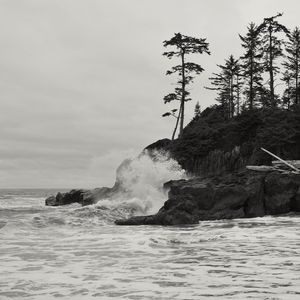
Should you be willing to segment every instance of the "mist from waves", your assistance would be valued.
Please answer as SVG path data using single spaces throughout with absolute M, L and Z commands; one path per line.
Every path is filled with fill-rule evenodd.
M 154 214 L 162 207 L 167 198 L 167 191 L 163 189 L 163 184 L 170 180 L 175 180 L 187 178 L 185 171 L 181 167 L 174 159 L 170 158 L 167 152 L 151 151 L 151 155 L 146 152 L 133 159 L 128 159 L 124 160 L 117 170 L 116 173 L 116 184 L 120 187 L 120 191 L 114 194 L 107 199 L 100 200 L 96 205 L 96 207 L 100 207 L 105 206 L 111 209 L 117 208 L 124 209 L 130 209 L 137 212 L 139 214 Z
M 3 217 L 0 226 L 5 226 L 5 221 L 9 216 L 11 219 L 7 226 L 13 226 L 18 227 L 18 225 L 36 227 L 40 228 L 60 224 L 60 225 L 83 226 L 112 224 L 116 219 L 123 218 L 127 218 L 136 215 L 152 214 L 157 212 L 163 205 L 167 198 L 167 191 L 163 189 L 163 184 L 169 180 L 186 178 L 186 174 L 177 162 L 169 157 L 168 153 L 156 152 L 151 152 L 151 156 L 146 152 L 135 158 L 127 159 L 119 166 L 116 172 L 116 182 L 118 189 L 107 198 L 99 200 L 96 204 L 83 207 L 77 203 L 69 205 L 57 207 L 46 207 L 44 201 L 46 197 L 56 192 L 49 190 L 36 190 L 2 191 L 2 195 L 0 195 L 0 218 Z

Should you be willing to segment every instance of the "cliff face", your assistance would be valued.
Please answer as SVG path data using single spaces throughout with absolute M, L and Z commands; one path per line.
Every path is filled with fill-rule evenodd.
M 191 174 L 198 176 L 212 176 L 222 174 L 228 172 L 233 172 L 239 170 L 243 168 L 249 163 L 250 159 L 241 155 L 240 147 L 236 146 L 232 151 L 226 152 L 219 150 L 214 150 L 210 152 L 204 157 L 195 157 L 190 159 L 185 163 L 185 167 L 189 172 Z
M 188 180 L 171 181 L 165 184 L 165 188 L 169 188 L 169 198 L 156 215 L 135 217 L 125 220 L 118 220 L 115 224 L 122 225 L 169 225 L 194 224 L 204 220 L 211 220 L 241 218 L 260 217 L 266 215 L 272 215 L 283 214 L 291 212 L 300 212 L 300 175 L 292 174 L 283 174 L 274 172 L 267 174 L 259 174 L 251 172 L 242 172 L 225 176 L 202 178 L 195 178 Z

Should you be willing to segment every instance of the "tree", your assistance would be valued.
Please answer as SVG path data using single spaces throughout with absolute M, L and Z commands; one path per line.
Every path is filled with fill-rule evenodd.
M 282 82 L 283 80 L 286 85 L 286 88 L 283 93 L 282 102 L 283 107 L 285 107 L 290 110 L 291 100 L 293 97 L 293 92 L 294 92 L 291 86 L 292 78 L 292 74 L 288 71 L 286 71 L 283 73 Z
M 218 90 L 218 98 L 216 99 L 221 105 L 223 108 L 225 118 L 232 118 L 236 114 L 240 113 L 240 91 L 242 83 L 240 80 L 241 75 L 240 70 L 239 60 L 234 58 L 231 54 L 227 60 L 225 60 L 225 65 L 217 65 L 221 70 L 220 74 L 214 73 L 213 74 L 215 77 L 208 78 L 211 80 L 211 84 L 215 87 L 206 87 L 207 89 L 214 90 Z
M 241 58 L 242 64 L 241 62 L 242 73 L 245 79 L 245 88 L 244 92 L 246 96 L 247 107 L 251 110 L 255 107 L 256 102 L 258 102 L 257 97 L 261 88 L 262 84 L 262 78 L 261 74 L 263 70 L 261 62 L 262 57 L 262 53 L 260 49 L 261 40 L 259 30 L 258 32 L 257 27 L 254 23 L 250 23 L 248 27 L 247 26 L 248 31 L 245 36 L 239 35 L 242 42 L 242 47 L 245 48 L 245 53 Z
M 169 40 L 164 41 L 163 44 L 164 47 L 168 47 L 170 46 L 176 49 L 173 51 L 164 52 L 163 55 L 170 59 L 176 57 L 180 59 L 180 64 L 176 65 L 166 72 L 166 75 L 176 74 L 180 77 L 177 82 L 177 86 L 174 92 L 169 94 L 164 97 L 164 102 L 168 103 L 175 100 L 180 101 L 180 105 L 178 115 L 178 119 L 176 123 L 175 130 L 176 131 L 179 122 L 180 120 L 179 131 L 179 137 L 182 135 L 184 123 L 185 103 L 190 100 L 189 96 L 189 92 L 187 90 L 187 86 L 192 83 L 195 76 L 201 74 L 204 70 L 201 65 L 191 62 L 186 62 L 186 55 L 193 54 L 200 54 L 205 53 L 210 54 L 209 49 L 209 44 L 207 43 L 205 38 L 196 38 L 187 36 L 180 33 L 175 33 L 173 37 Z
M 262 34 L 262 49 L 264 53 L 264 65 L 265 71 L 269 73 L 270 102 L 271 107 L 277 107 L 277 100 L 275 94 L 275 76 L 279 73 L 280 69 L 276 64 L 277 59 L 283 56 L 283 51 L 282 46 L 284 41 L 277 36 L 280 32 L 287 34 L 289 34 L 289 30 L 283 25 L 279 23 L 276 19 L 282 16 L 284 14 L 280 13 L 275 16 L 270 17 L 264 19 L 263 24 L 259 25 L 257 29 L 258 33 Z
M 194 117 L 196 118 L 200 116 L 201 114 L 201 107 L 199 103 L 199 101 L 198 101 L 195 106 L 194 113 Z
M 299 96 L 299 81 L 300 59 L 300 31 L 297 26 L 292 32 L 288 34 L 288 40 L 286 44 L 286 49 L 287 55 L 285 56 L 286 60 L 283 64 L 286 70 L 285 74 L 289 73 L 288 83 L 289 94 L 293 100 L 294 104 L 298 105 L 300 101 Z
M 235 73 L 236 81 L 234 87 L 235 85 L 236 93 L 236 114 L 239 115 L 241 111 L 241 98 L 240 96 L 241 92 L 241 88 L 243 84 L 243 82 L 241 79 L 243 76 L 241 72 L 241 64 L 240 66 L 238 59 L 237 62 Z

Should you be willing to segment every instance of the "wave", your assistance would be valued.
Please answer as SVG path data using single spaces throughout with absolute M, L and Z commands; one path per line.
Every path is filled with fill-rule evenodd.
M 172 179 L 174 180 L 179 179 L 186 178 L 185 172 L 175 160 L 171 159 L 168 153 L 166 152 L 151 151 L 151 153 L 146 151 L 136 158 L 124 160 L 118 168 L 116 172 L 116 182 L 112 190 L 116 190 L 106 198 L 98 200 L 98 206 L 105 206 L 109 208 L 114 208 L 118 207 L 126 210 L 131 209 L 135 210 L 140 214 L 155 214 L 167 199 L 167 192 L 163 187 L 164 183 Z
M 155 214 L 167 199 L 167 192 L 163 188 L 164 183 L 172 179 L 181 179 L 187 177 L 184 171 L 175 160 L 171 159 L 167 153 L 153 152 L 150 154 L 146 152 L 136 158 L 125 160 L 117 170 L 116 180 L 116 184 L 119 188 L 107 197 L 99 200 L 96 204 L 82 207 L 78 204 L 74 204 L 57 207 L 48 207 L 44 206 L 44 198 L 38 197 L 31 197 L 27 195 L 23 197 L 19 195 L 12 199 L 9 197 L 5 203 L 5 207 L 0 208 L 0 217 L 12 225 L 13 219 L 13 226 L 24 226 L 24 222 L 25 224 L 34 228 L 41 228 L 51 226 L 83 226 L 107 224 L 111 224 L 117 219 L 130 217 L 136 215 Z

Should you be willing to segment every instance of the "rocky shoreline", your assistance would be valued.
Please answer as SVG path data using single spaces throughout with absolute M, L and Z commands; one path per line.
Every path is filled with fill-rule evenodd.
M 272 215 L 285 214 L 291 212 L 300 212 L 300 174 L 284 173 L 277 172 L 261 173 L 250 171 L 243 171 L 221 176 L 202 178 L 193 178 L 188 180 L 170 181 L 165 184 L 165 188 L 169 189 L 168 198 L 163 207 L 154 215 L 132 217 L 132 218 L 114 221 L 118 225 L 172 225 L 197 224 L 199 221 L 210 220 L 261 217 L 267 215 Z
M 257 172 L 249 170 L 244 170 L 239 172 L 229 173 L 217 176 L 197 177 L 185 180 L 172 180 L 164 184 L 164 189 L 168 191 L 168 199 L 157 213 L 153 215 L 141 216 L 137 216 L 126 219 L 115 220 L 115 224 L 120 225 L 173 225 L 196 224 L 200 221 L 209 220 L 261 217 L 267 215 L 273 215 L 284 214 L 292 212 L 300 212 L 300 174 L 287 173 L 283 173 L 275 171 L 265 172 Z M 101 199 L 108 198 L 123 189 L 117 184 L 112 188 L 105 187 L 92 190 L 72 190 L 66 193 L 59 193 L 46 199 L 44 204 L 51 206 L 67 205 L 73 203 L 78 203 L 84 206 L 97 203 Z

